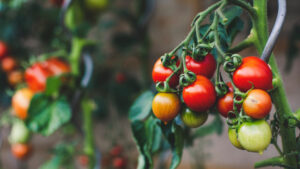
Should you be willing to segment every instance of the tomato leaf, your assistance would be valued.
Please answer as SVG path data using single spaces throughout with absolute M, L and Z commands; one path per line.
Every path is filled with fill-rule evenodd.
M 44 94 L 40 93 L 35 95 L 32 100 L 28 111 L 28 117 L 25 122 L 27 126 L 31 131 L 47 136 L 51 135 L 54 132 L 60 127 L 71 119 L 71 109 L 68 103 L 64 97 L 59 98 L 53 101 L 52 99 Z
M 148 90 L 138 97 L 130 108 L 129 113 L 129 119 L 132 121 L 139 120 L 143 120 L 148 116 L 150 115 L 152 108 L 152 102 L 154 95 L 154 93 Z
M 62 77 L 58 76 L 52 76 L 54 77 L 49 77 L 47 78 L 46 87 L 45 94 L 49 96 L 58 92 L 60 88 L 61 84 L 61 80 L 60 78 Z
M 174 122 L 170 123 L 169 123 L 166 125 L 162 123 L 161 122 L 161 127 L 164 135 L 171 147 L 172 153 L 172 160 L 169 169 L 176 169 L 180 163 L 184 146 L 184 140 L 183 129 L 178 125 Z
M 209 124 L 200 128 L 193 134 L 193 138 L 203 137 L 206 136 L 215 132 L 216 133 L 219 135 L 222 134 L 223 128 L 223 123 L 219 115 L 216 115 L 214 120 Z
M 223 12 L 224 16 L 228 19 L 227 20 L 225 23 L 222 19 L 221 22 L 221 23 L 227 26 L 227 25 L 231 24 L 232 21 L 237 18 L 240 17 L 243 12 L 242 8 L 237 6 L 230 6 L 232 7 L 226 8 Z

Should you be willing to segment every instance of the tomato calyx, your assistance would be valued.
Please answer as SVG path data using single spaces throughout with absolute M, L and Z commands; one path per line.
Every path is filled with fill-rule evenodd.
M 234 55 L 227 56 L 226 55 L 225 60 L 223 64 L 223 69 L 224 67 L 225 72 L 230 73 L 234 72 L 242 63 L 242 57 L 238 54 L 232 54 Z
M 193 44 L 191 48 L 189 53 L 191 53 L 191 56 L 194 60 L 199 61 L 203 60 L 206 55 L 209 54 L 213 47 L 209 44 L 203 43 L 199 43 L 201 44 Z
M 180 86 L 184 87 L 188 86 L 194 82 L 195 82 L 196 78 L 196 74 L 191 71 L 188 71 L 184 72 L 184 73 L 180 75 L 179 82 Z

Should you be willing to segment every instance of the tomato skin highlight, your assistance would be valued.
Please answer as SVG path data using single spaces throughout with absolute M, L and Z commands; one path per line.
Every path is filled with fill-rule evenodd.
M 250 91 L 247 96 L 243 103 L 243 108 L 246 114 L 251 117 L 257 119 L 261 119 L 265 117 L 270 113 L 272 106 L 272 102 L 271 98 L 269 94 L 263 90 L 259 89 L 254 89 Z
M 162 82 L 166 80 L 173 72 L 170 68 L 164 67 L 162 63 L 160 58 L 159 58 L 154 65 L 152 73 L 152 78 L 155 83 L 160 82 Z M 179 79 L 177 75 L 174 75 L 170 80 L 170 86 L 173 87 L 177 86 L 179 82 Z
M 16 67 L 17 65 L 15 59 L 9 56 L 8 56 L 4 58 L 3 58 L 1 62 L 1 66 L 3 71 L 7 73 L 13 71 Z
M 264 120 L 257 120 L 259 121 L 250 122 L 246 122 L 241 125 L 238 130 L 238 139 L 240 143 L 244 149 L 250 152 L 257 152 L 261 154 L 268 146 L 270 144 L 272 136 L 271 129 L 268 123 Z
M 209 54 L 207 54 L 204 58 L 203 60 L 199 61 L 194 60 L 192 57 L 188 56 L 186 56 L 186 65 L 187 69 L 193 72 L 197 75 L 201 75 L 206 77 L 210 79 L 213 76 L 216 69 L 216 60 L 215 60 L 213 55 Z
M 188 108 L 189 108 L 194 111 L 199 112 L 204 112 L 206 111 L 213 106 L 216 100 L 216 94 L 214 86 L 211 82 L 210 80 L 203 76 L 199 75 L 197 75 L 196 80 L 195 82 L 188 86 L 183 88 L 182 96 L 184 101 Z
M 37 63 L 28 68 L 27 69 L 25 73 L 25 79 L 29 88 L 35 92 L 42 92 L 45 90 L 46 86 L 46 82 L 48 77 L 52 75 L 52 73 L 47 69 L 46 68 L 42 63 Z
M 19 90 L 13 95 L 12 100 L 12 106 L 14 111 L 14 115 L 23 120 L 27 118 L 27 112 L 30 105 L 30 102 L 34 94 L 31 90 L 27 88 L 24 88 Z
M 229 128 L 228 131 L 228 137 L 232 145 L 239 149 L 243 150 L 244 149 L 238 140 L 236 130 L 234 129 Z
M 184 109 L 181 114 L 181 119 L 183 123 L 187 126 L 191 128 L 195 128 L 199 127 L 205 123 L 208 117 L 208 113 L 206 112 L 199 112 L 201 113 L 194 112 L 188 108 L 184 108 Z
M 11 150 L 14 156 L 18 159 L 22 160 L 26 158 L 29 154 L 31 150 L 30 146 L 27 144 L 22 144 L 16 143 L 18 144 L 14 144 L 11 146 Z
M 264 61 L 259 58 L 252 56 L 247 57 L 243 58 L 242 63 L 236 70 L 233 74 L 233 81 L 236 86 L 242 91 L 246 91 L 252 88 L 253 84 L 255 89 L 260 89 L 267 90 L 272 89 L 272 72 L 269 66 Z
M 1 41 L 0 42 L 0 60 L 1 60 L 6 57 L 6 56 L 8 52 L 8 48 L 5 42 Z
M 217 106 L 219 112 L 223 117 L 227 118 L 229 112 L 233 110 L 233 103 L 234 93 L 232 92 L 228 92 L 227 94 L 222 97 L 218 99 Z
M 178 114 L 180 110 L 181 106 L 180 100 L 176 94 L 172 93 L 158 93 L 154 98 L 152 104 L 152 108 L 153 112 L 156 117 L 164 122 L 167 122 L 174 119 Z

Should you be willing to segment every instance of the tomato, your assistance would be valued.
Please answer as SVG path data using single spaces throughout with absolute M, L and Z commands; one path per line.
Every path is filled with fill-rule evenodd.
M 232 92 L 228 92 L 227 94 L 222 97 L 218 99 L 217 106 L 219 112 L 222 116 L 226 118 L 227 117 L 229 112 L 233 110 L 233 103 L 234 93 Z
M 247 96 L 243 103 L 243 109 L 247 115 L 253 118 L 258 119 L 264 118 L 264 117 L 268 115 L 271 110 L 272 106 L 272 103 L 271 98 L 268 93 L 263 90 L 259 89 L 254 89 L 250 91 Z
M 188 86 L 183 88 L 182 96 L 184 101 L 188 108 L 189 108 L 194 111 L 199 112 L 204 112 L 206 111 L 213 106 L 216 100 L 216 94 L 214 86 L 210 81 L 210 80 L 203 76 L 199 75 L 197 75 L 196 81 L 190 85 Z
M 228 132 L 228 136 L 230 141 L 232 145 L 239 149 L 243 149 L 243 148 L 238 140 L 236 130 L 234 129 L 230 129 L 229 127 Z
M 17 86 L 15 85 L 19 84 L 23 82 L 23 73 L 21 71 L 17 70 L 13 71 L 8 74 L 8 81 L 11 86 Z
M 194 112 L 188 108 L 186 108 L 182 111 L 181 115 L 181 119 L 185 125 L 191 128 L 195 128 L 199 127 L 205 123 L 208 117 L 208 113 L 207 112 L 203 112 L 197 113 L 199 112 Z
M 29 154 L 31 149 L 29 145 L 27 144 L 14 144 L 11 146 L 11 150 L 14 156 L 19 159 L 21 160 L 26 158 Z
M 50 0 L 51 4 L 55 6 L 60 7 L 63 5 L 64 1 L 65 0 Z
M 126 80 L 127 79 L 124 73 L 119 72 L 119 73 L 116 74 L 115 79 L 116 83 L 121 84 L 123 84 Z
M 117 156 L 121 155 L 121 154 L 123 150 L 122 146 L 116 145 L 118 146 L 115 146 L 111 149 L 110 154 L 112 156 Z
M 261 154 L 267 148 L 271 141 L 272 136 L 271 129 L 268 123 L 264 120 L 257 120 L 259 121 L 251 122 L 246 122 L 241 125 L 238 130 L 238 139 L 243 148 L 248 151 L 253 152 L 258 152 Z
M 228 87 L 228 91 L 230 92 L 234 92 L 234 89 L 231 82 L 227 82 L 226 84 Z
M 187 69 L 193 72 L 197 75 L 202 75 L 210 79 L 213 76 L 216 69 L 216 60 L 215 60 L 213 55 L 209 54 L 207 54 L 204 58 L 203 60 L 199 61 L 194 60 L 192 57 L 188 56 L 186 56 L 186 65 Z
M 51 74 L 55 76 L 68 73 L 70 72 L 70 68 L 69 64 L 66 63 L 56 58 L 53 58 L 46 60 L 44 63 L 45 68 L 49 70 L 50 73 L 51 71 Z
M 104 9 L 108 6 L 109 0 L 85 0 L 86 7 L 91 10 L 94 11 L 99 11 Z
M 176 94 L 172 93 L 158 93 L 154 98 L 152 102 L 152 109 L 155 116 L 159 119 L 166 123 L 167 122 L 175 118 L 178 114 L 180 110 L 181 106 L 180 100 Z
M 254 85 L 254 88 L 259 89 L 268 90 L 272 88 L 272 72 L 269 66 L 264 61 L 259 58 L 252 56 L 248 57 L 243 58 L 242 63 L 236 70 L 233 74 L 233 81 L 236 86 L 242 91 L 246 91 L 252 88 L 252 85 Z
M 8 52 L 8 48 L 5 42 L 1 41 L 0 42 L 0 60 L 4 58 L 4 56 L 5 58 Z
M 14 70 L 17 65 L 15 59 L 9 56 L 8 56 L 4 58 L 3 58 L 1 62 L 1 66 L 3 71 L 8 72 L 12 72 L 10 71 Z
M 12 127 L 11 132 L 9 136 L 9 141 L 11 144 L 20 143 L 24 143 L 28 142 L 28 141 L 30 138 L 30 132 L 25 125 L 23 121 L 18 120 L 16 121 L 15 121 Z
M 118 168 L 116 169 L 121 169 L 126 167 L 127 163 L 126 159 L 125 159 L 121 157 L 118 157 L 114 159 L 113 162 L 113 167 Z
M 29 88 L 35 92 L 41 92 L 45 90 L 46 86 L 46 82 L 48 77 L 52 75 L 52 71 L 51 73 L 44 65 L 40 63 L 37 63 L 32 66 L 28 68 L 27 69 L 25 73 L 25 79 Z
M 164 67 L 162 63 L 160 58 L 159 58 L 154 65 L 152 73 L 152 78 L 155 83 L 160 82 L 162 82 L 166 80 L 173 72 L 174 71 L 169 68 L 165 67 Z M 179 76 L 175 75 L 170 79 L 170 86 L 173 87 L 177 86 L 179 81 L 178 77 Z
M 14 112 L 15 116 L 23 120 L 27 118 L 27 112 L 30 105 L 31 99 L 32 98 L 34 94 L 31 90 L 27 88 L 24 88 L 19 90 L 13 95 L 12 100 L 12 105 Z
M 86 155 L 82 155 L 78 156 L 78 161 L 81 166 L 87 167 L 89 163 L 89 157 Z

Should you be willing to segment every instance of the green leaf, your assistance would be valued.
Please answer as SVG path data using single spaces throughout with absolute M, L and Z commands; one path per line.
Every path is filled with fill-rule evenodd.
M 68 103 L 64 97 L 59 98 L 53 101 L 52 99 L 48 97 L 44 94 L 40 93 L 41 94 L 36 94 L 33 98 L 30 105 L 28 113 L 29 115 L 27 119 L 26 120 L 26 124 L 29 129 L 30 130 L 34 132 L 39 133 L 45 136 L 49 136 L 50 135 L 54 132 L 60 127 L 66 123 L 71 119 L 71 109 Z
M 181 127 L 174 122 L 164 125 L 162 122 L 161 125 L 163 133 L 167 139 L 169 144 L 170 144 L 172 151 L 172 159 L 171 164 L 169 169 L 176 169 L 180 163 L 184 146 L 184 143 L 183 130 Z
M 227 22 L 223 22 L 221 19 L 222 24 L 227 25 L 231 24 L 232 21 L 237 18 L 240 17 L 243 12 L 242 8 L 237 6 L 230 6 L 230 7 L 225 9 L 223 13 L 226 18 L 227 18 Z
M 222 134 L 223 128 L 223 123 L 219 115 L 216 115 L 214 120 L 208 125 L 204 126 L 200 128 L 193 134 L 193 138 L 202 137 L 206 136 L 210 134 L 217 133 L 218 135 Z
M 54 77 L 49 77 L 47 78 L 46 87 L 45 94 L 49 96 L 58 92 L 59 92 L 59 90 L 61 86 L 62 82 L 61 84 L 61 77 L 59 76 L 52 76 Z
M 146 118 L 146 117 L 150 115 L 152 108 L 152 102 L 154 95 L 154 93 L 150 91 L 147 91 L 145 92 L 137 98 L 133 104 L 130 108 L 129 113 L 129 119 L 132 121 L 138 120 L 142 120 Z

